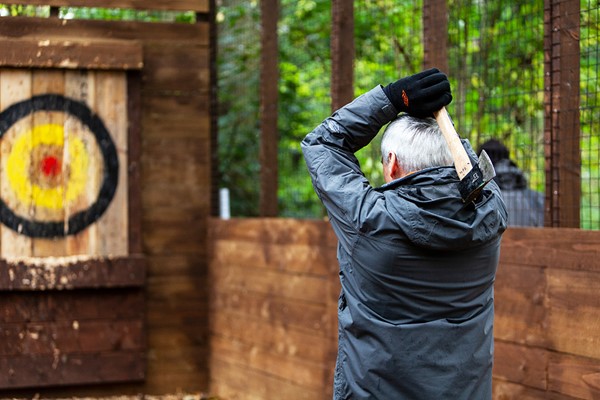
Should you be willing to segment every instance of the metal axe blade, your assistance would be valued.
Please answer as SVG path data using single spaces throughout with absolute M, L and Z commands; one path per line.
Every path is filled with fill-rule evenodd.
M 483 150 L 479 158 L 478 164 L 473 167 L 459 183 L 458 188 L 464 203 L 469 203 L 473 201 L 478 197 L 485 185 L 491 181 L 496 175 L 493 165 L 487 153 Z
M 484 187 L 495 175 L 495 170 L 489 156 L 483 151 L 480 157 L 477 165 L 473 166 L 469 157 L 461 141 L 445 108 L 433 113 L 445 138 L 454 161 L 455 168 L 460 179 L 459 190 L 462 199 L 465 204 L 474 201 L 479 195 Z

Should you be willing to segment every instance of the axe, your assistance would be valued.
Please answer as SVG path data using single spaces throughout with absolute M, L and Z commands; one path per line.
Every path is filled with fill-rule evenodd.
M 434 116 L 449 147 L 460 182 L 458 187 L 462 199 L 464 203 L 469 203 L 475 200 L 479 195 L 485 185 L 494 178 L 496 174 L 492 163 L 486 152 L 482 151 L 479 157 L 479 161 L 477 165 L 473 165 L 445 108 L 443 106 L 439 111 L 434 112 Z

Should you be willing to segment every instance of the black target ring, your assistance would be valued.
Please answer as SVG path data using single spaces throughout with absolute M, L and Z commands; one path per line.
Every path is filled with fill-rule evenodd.
M 19 233 L 34 238 L 44 238 L 61 237 L 77 234 L 99 219 L 107 209 L 115 194 L 118 185 L 119 165 L 116 147 L 102 120 L 84 103 L 61 95 L 53 94 L 45 94 L 31 97 L 30 99 L 13 104 L 0 113 L 0 139 L 19 120 L 37 111 L 53 111 L 67 113 L 77 118 L 88 128 L 95 138 L 102 155 L 104 168 L 103 177 L 99 192 L 96 201 L 86 209 L 76 213 L 64 221 L 40 221 L 30 220 L 15 214 L 0 198 L 0 222 Z

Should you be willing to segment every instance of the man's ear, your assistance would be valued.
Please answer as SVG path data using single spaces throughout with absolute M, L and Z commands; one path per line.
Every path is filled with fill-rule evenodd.
M 400 169 L 398 165 L 396 155 L 390 151 L 387 156 L 387 160 L 384 164 L 384 179 L 386 183 L 394 180 L 400 177 Z

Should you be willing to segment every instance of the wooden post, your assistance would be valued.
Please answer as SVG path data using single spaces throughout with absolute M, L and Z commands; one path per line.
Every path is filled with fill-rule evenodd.
M 260 161 L 261 168 L 260 179 L 260 216 L 265 217 L 275 217 L 278 213 L 277 200 L 278 178 L 278 136 L 277 123 L 278 115 L 277 111 L 278 101 L 278 52 L 277 25 L 279 13 L 279 7 L 278 0 L 261 0 L 261 47 L 260 96 L 260 118 L 261 128 Z
M 331 57 L 332 67 L 331 87 L 332 109 L 334 111 L 353 100 L 354 96 L 353 78 L 355 51 L 354 38 L 354 22 L 353 1 L 349 0 L 332 0 L 332 7 Z
M 545 89 L 544 93 L 545 113 L 546 198 L 545 226 L 580 228 L 581 167 L 579 106 L 580 100 L 580 51 L 579 47 L 580 15 L 580 5 L 578 0 L 545 0 L 544 20 L 545 28 L 544 41 L 545 63 Z
M 448 12 L 446 0 L 424 0 L 423 7 L 423 27 L 424 49 L 424 69 L 435 67 L 448 74 L 447 38 L 448 32 Z
M 217 57 L 217 33 L 216 10 L 216 0 L 209 0 L 209 12 L 196 12 L 196 23 L 209 24 L 209 32 L 210 54 L 209 64 L 210 78 L 210 132 L 210 160 L 211 164 L 210 169 L 210 186 L 211 190 L 210 201 L 210 214 L 213 216 L 219 216 L 219 187 L 221 179 L 219 170 L 218 143 L 218 94 Z

